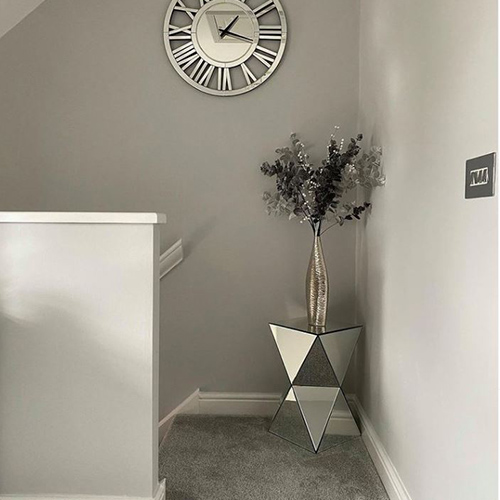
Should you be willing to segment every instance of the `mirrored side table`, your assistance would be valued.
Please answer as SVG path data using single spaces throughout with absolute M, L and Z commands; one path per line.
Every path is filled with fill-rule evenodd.
M 307 318 L 270 323 L 270 328 L 285 368 L 290 384 L 283 396 L 278 410 L 271 423 L 270 432 L 299 446 L 314 453 L 320 452 L 360 435 L 360 431 L 347 401 L 342 387 L 350 361 L 362 329 L 362 325 L 344 325 L 332 322 L 322 329 L 309 326 Z

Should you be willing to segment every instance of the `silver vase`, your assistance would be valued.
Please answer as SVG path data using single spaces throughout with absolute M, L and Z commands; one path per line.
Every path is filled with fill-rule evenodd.
M 329 288 L 327 270 L 322 247 L 321 236 L 315 236 L 306 279 L 306 290 L 308 317 L 309 325 L 313 327 L 322 328 L 326 326 L 327 315 L 328 297 Z

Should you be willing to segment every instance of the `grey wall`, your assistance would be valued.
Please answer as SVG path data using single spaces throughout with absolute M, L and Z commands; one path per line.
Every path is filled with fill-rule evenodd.
M 0 37 L 1 37 L 16 25 L 42 3 L 45 0 L 0 0 Z
M 162 251 L 182 237 L 186 247 L 186 260 L 162 281 L 161 366 L 161 417 L 196 388 L 224 391 L 278 391 L 286 380 L 266 325 L 270 319 L 304 314 L 304 281 L 312 237 L 306 227 L 266 217 L 260 193 L 272 184 L 257 170 L 261 161 L 273 158 L 275 148 L 284 144 L 292 130 L 301 133 L 318 156 L 323 155 L 333 125 L 342 125 L 346 136 L 356 132 L 358 98 L 358 2 L 350 0 L 314 0 L 314 7 L 302 0 L 284 0 L 290 33 L 287 51 L 278 72 L 264 85 L 248 95 L 225 99 L 205 95 L 189 87 L 171 68 L 163 48 L 162 27 L 168 0 L 48 0 L 0 40 L 0 209 L 7 210 L 164 211 L 170 219 L 162 235 Z M 331 276 L 331 313 L 347 319 L 353 314 L 355 233 L 353 226 L 328 232 L 324 244 Z
M 493 500 L 497 497 L 497 198 L 464 200 L 465 159 L 497 150 L 497 6 L 495 0 L 482 0 L 473 4 L 451 0 L 408 2 L 396 0 L 372 0 L 361 2 L 360 111 L 362 129 L 384 147 L 387 187 L 373 193 L 374 210 L 364 230 L 360 227 L 358 242 L 358 282 L 360 314 L 367 326 L 357 357 L 358 395 L 413 500 Z

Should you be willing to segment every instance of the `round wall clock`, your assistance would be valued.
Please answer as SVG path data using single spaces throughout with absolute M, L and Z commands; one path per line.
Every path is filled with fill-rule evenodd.
M 276 69 L 284 53 L 287 37 L 287 30 L 285 14 L 279 0 L 173 0 L 167 12 L 164 25 L 164 41 L 167 54 L 173 66 L 182 78 L 198 90 L 214 95 L 223 96 L 231 96 L 241 94 L 254 89 L 270 77 Z

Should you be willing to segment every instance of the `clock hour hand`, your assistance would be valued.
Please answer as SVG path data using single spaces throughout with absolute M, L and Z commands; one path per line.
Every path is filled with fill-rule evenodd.
M 225 37 L 230 31 L 234 25 L 235 25 L 239 18 L 239 15 L 237 15 L 229 24 L 226 28 L 222 30 L 220 28 L 219 31 L 221 39 Z
M 231 32 L 226 30 L 219 30 L 219 31 L 221 34 L 221 39 L 222 37 L 222 31 L 225 31 L 225 35 L 235 38 L 250 42 L 251 43 L 253 43 L 253 40 L 249 38 L 239 34 Z

